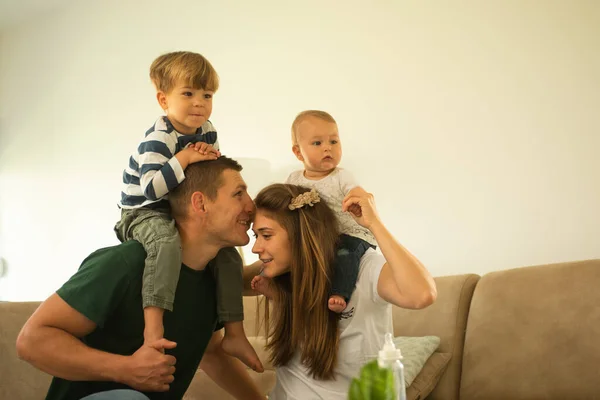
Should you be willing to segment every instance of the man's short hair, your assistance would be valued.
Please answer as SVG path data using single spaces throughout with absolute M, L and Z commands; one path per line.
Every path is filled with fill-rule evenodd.
M 190 203 L 191 197 L 194 192 L 201 192 L 211 201 L 216 199 L 218 190 L 223 184 L 223 172 L 226 170 L 233 170 L 239 172 L 242 170 L 242 166 L 236 161 L 225 156 L 222 156 L 214 160 L 203 161 L 191 164 L 185 169 L 185 179 L 180 185 L 170 192 L 168 196 L 172 214 L 174 218 L 184 218 L 187 214 L 187 210 Z

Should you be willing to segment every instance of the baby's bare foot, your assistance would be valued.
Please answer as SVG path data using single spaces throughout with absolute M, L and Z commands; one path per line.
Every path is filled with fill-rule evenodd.
M 245 336 L 229 335 L 226 333 L 221 343 L 221 346 L 224 352 L 232 356 L 237 358 L 253 370 L 260 373 L 264 372 L 264 368 L 258 356 L 253 347 Z
M 331 295 L 329 299 L 328 304 L 328 308 L 332 311 L 336 313 L 340 313 L 345 309 L 347 305 L 346 302 L 341 296 L 337 295 Z

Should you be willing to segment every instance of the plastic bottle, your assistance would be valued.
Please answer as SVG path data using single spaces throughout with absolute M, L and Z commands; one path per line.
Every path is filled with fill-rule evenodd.
M 402 357 L 400 349 L 397 349 L 393 341 L 393 337 L 391 333 L 386 333 L 383 348 L 379 351 L 378 358 L 378 364 L 380 368 L 385 368 L 391 370 L 394 378 L 394 384 L 395 400 L 406 400 L 406 392 L 404 376 L 404 367 L 401 361 Z

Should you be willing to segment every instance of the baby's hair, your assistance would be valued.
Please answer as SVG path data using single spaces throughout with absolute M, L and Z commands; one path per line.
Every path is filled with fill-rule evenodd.
M 299 113 L 294 120 L 292 124 L 292 130 L 291 128 L 292 136 L 292 142 L 294 146 L 298 144 L 297 136 L 297 132 L 299 124 L 309 117 L 314 117 L 322 120 L 328 122 L 337 124 L 336 120 L 328 113 L 324 111 L 318 110 L 306 110 Z
M 216 92 L 219 86 L 219 77 L 212 65 L 205 57 L 200 54 L 186 51 L 178 51 L 164 54 L 155 59 L 150 68 L 150 77 L 157 91 L 161 91 L 167 94 L 178 84 L 182 82 L 195 89 L 201 89 Z

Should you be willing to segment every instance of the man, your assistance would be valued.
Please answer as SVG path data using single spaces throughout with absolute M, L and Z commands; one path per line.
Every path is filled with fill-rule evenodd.
M 170 195 L 169 202 L 181 237 L 183 262 L 175 296 L 174 311 L 164 316 L 165 338 L 143 346 L 144 319 L 141 294 L 145 252 L 139 242 L 131 241 L 94 252 L 84 261 L 76 274 L 44 302 L 25 324 L 17 340 L 18 356 L 54 377 L 47 396 L 47 400 L 96 399 L 179 399 L 183 397 L 199 365 L 218 384 L 238 399 L 263 399 L 241 363 L 223 353 L 220 344 L 222 337 L 217 323 L 216 290 L 213 274 L 205 269 L 221 248 L 246 245 L 250 241 L 247 233 L 254 207 L 240 173 L 242 166 L 225 156 L 216 160 L 193 164 L 186 169 L 186 180 Z

